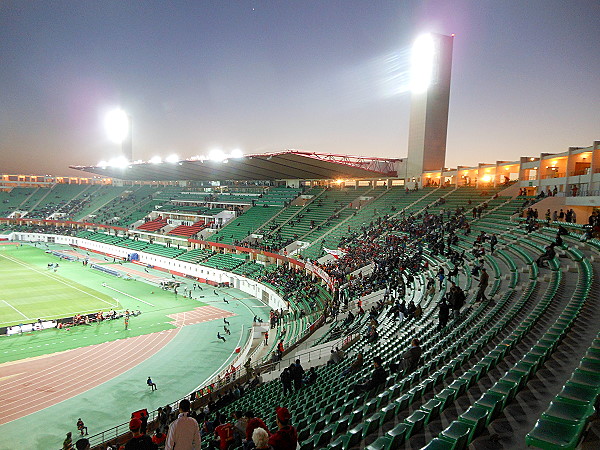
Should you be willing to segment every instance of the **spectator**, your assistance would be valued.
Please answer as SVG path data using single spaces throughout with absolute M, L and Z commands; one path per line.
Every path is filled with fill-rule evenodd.
M 439 321 L 438 330 L 440 330 L 444 328 L 447 324 L 449 317 L 449 306 L 446 302 L 445 299 L 442 299 L 439 305 Z
M 272 446 L 274 450 L 296 450 L 298 441 L 296 429 L 290 424 L 291 416 L 288 409 L 284 407 L 278 407 L 276 410 L 276 422 L 279 430 L 271 436 L 268 443 Z
M 153 443 L 151 438 L 147 435 L 142 433 L 141 429 L 142 425 L 142 421 L 137 418 L 132 418 L 129 424 L 129 428 L 133 435 L 132 439 L 127 442 L 125 446 L 125 450 L 156 450 L 157 446 Z
M 342 372 L 341 377 L 344 377 L 349 374 L 352 373 L 358 372 L 362 368 L 364 359 L 363 360 L 363 355 L 360 351 L 357 355 L 355 360 Z
M 160 447 L 166 440 L 167 437 L 166 434 L 161 431 L 160 427 L 156 429 L 155 433 L 152 437 L 152 442 L 158 446 Z
M 71 450 L 73 449 L 72 442 L 72 433 L 70 432 L 68 432 L 64 441 L 63 442 L 63 450 Z
M 243 440 L 245 439 L 246 430 L 248 419 L 244 415 L 242 411 L 237 410 L 233 413 L 234 421 L 235 419 L 234 426 L 234 439 L 237 446 L 241 445 Z
M 478 292 L 477 292 L 475 301 L 478 302 L 483 300 L 487 300 L 487 297 L 485 295 L 485 291 L 488 285 L 489 281 L 489 276 L 486 269 L 482 267 L 478 286 L 479 286 Z
M 88 435 L 88 429 L 85 425 L 81 418 L 79 418 L 76 424 L 77 428 L 81 433 L 82 437 L 84 434 L 84 429 L 85 431 L 85 435 Z
M 252 437 L 252 441 L 253 441 L 256 449 L 261 450 L 273 450 L 273 447 L 269 443 L 269 434 L 262 428 L 256 428 L 253 433 Z
M 195 419 L 188 416 L 190 411 L 190 401 L 186 399 L 182 399 L 179 405 L 179 414 L 177 419 L 170 424 L 165 447 L 166 450 L 172 450 L 176 448 L 178 450 L 200 450 L 201 446 L 201 441 L 198 424 Z
M 302 385 L 302 381 L 304 377 L 305 372 L 300 362 L 300 359 L 296 359 L 295 363 L 291 367 L 292 375 L 294 383 L 294 388 L 297 393 L 300 389 Z
M 253 448 L 254 444 L 252 439 L 253 433 L 255 429 L 260 428 L 264 429 L 267 433 L 269 432 L 268 428 L 262 419 L 255 417 L 253 411 L 248 411 L 244 414 L 247 420 L 247 424 L 245 437 L 244 448 L 245 450 Z
M 77 450 L 90 450 L 90 444 L 88 439 L 84 438 L 81 438 L 83 439 L 79 439 L 76 443 L 75 446 Z
M 280 379 L 283 386 L 283 394 L 284 396 L 288 394 L 289 393 L 293 393 L 292 383 L 293 381 L 292 369 L 293 365 L 290 365 L 290 367 L 286 367 L 282 372 L 280 375 Z
M 227 422 L 226 417 L 222 414 L 218 414 L 217 420 L 219 424 L 214 431 L 215 436 L 215 440 L 211 442 L 211 448 L 215 448 L 218 446 L 219 450 L 227 450 L 230 444 L 232 444 L 234 440 L 234 426 L 230 423 Z
M 542 268 L 546 266 L 543 262 L 553 260 L 556 255 L 554 248 L 557 244 L 553 242 L 546 247 L 544 253 L 538 257 L 537 261 L 536 262 L 538 267 Z
M 371 378 L 363 383 L 356 384 L 354 387 L 354 392 L 359 393 L 369 391 L 378 387 L 385 382 L 387 377 L 387 373 L 382 366 L 382 361 L 379 356 L 375 356 L 373 359 L 374 370 Z
M 419 364 L 422 352 L 422 351 L 419 345 L 419 341 L 416 337 L 411 341 L 411 346 L 403 356 L 403 364 L 406 369 L 407 373 L 411 373 L 415 371 Z

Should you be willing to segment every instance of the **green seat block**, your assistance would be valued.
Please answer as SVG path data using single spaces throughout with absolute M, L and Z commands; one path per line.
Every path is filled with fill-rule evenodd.
M 351 416 L 347 415 L 338 420 L 337 423 L 333 423 L 332 426 L 332 431 L 334 435 L 337 434 L 344 432 L 345 433 L 348 429 L 350 425 L 350 417 Z
M 425 423 L 428 418 L 428 413 L 420 410 L 415 410 L 411 415 L 407 417 L 404 421 L 410 427 L 407 431 L 408 436 L 411 436 L 422 429 Z
M 363 433 L 363 431 L 366 427 L 365 423 L 361 423 L 356 426 L 350 430 L 349 430 L 347 434 L 351 436 L 351 440 L 352 444 L 351 446 L 358 445 L 362 439 Z
M 557 394 L 556 398 L 562 400 L 573 403 L 582 404 L 593 404 L 596 398 L 598 392 L 596 388 L 574 383 L 567 381 L 567 382 L 559 394 Z
M 455 397 L 456 398 L 457 398 L 463 394 L 465 393 L 467 386 L 468 382 L 466 380 L 462 379 L 457 379 L 452 382 L 447 388 L 452 389 L 456 392 Z
M 510 369 L 512 370 L 522 372 L 529 378 L 534 371 L 534 365 L 523 361 L 519 361 Z
M 423 386 L 418 385 L 414 387 L 408 391 L 408 395 L 410 396 L 410 402 L 411 404 L 415 401 L 421 398 L 423 393 Z
M 439 399 L 435 398 L 431 399 L 421 406 L 421 410 L 422 409 L 428 413 L 427 422 L 428 424 L 430 420 L 431 420 L 439 415 L 440 409 L 442 403 Z
M 436 437 L 430 441 L 429 442 L 425 447 L 422 447 L 422 450 L 451 450 L 455 448 L 453 444 L 453 443 Z
M 503 405 L 504 407 L 508 403 L 513 399 L 517 392 L 517 386 L 515 383 L 507 382 L 501 379 L 495 383 L 490 389 L 490 391 L 498 393 L 506 397 L 505 401 Z
M 404 443 L 407 437 L 407 432 L 409 429 L 409 425 L 405 423 L 400 423 L 391 430 L 386 435 L 392 437 L 394 443 L 397 447 L 392 448 L 396 448 Z
M 376 412 L 365 420 L 363 430 L 362 437 L 364 438 L 368 435 L 374 432 L 379 428 L 382 415 L 382 412 Z
M 393 438 L 389 436 L 382 436 L 377 439 L 377 440 L 367 447 L 367 450 L 386 450 L 394 448 L 391 446 L 393 441 Z
M 486 425 L 490 425 L 488 424 L 494 419 L 495 419 L 505 403 L 506 395 L 505 395 L 490 391 L 488 391 L 481 396 L 475 403 L 475 405 L 485 408 L 489 411 L 488 419 Z
M 435 395 L 435 399 L 436 398 L 442 402 L 442 404 L 440 407 L 441 410 L 445 409 L 446 405 L 451 403 L 454 401 L 456 392 L 454 389 L 450 389 L 446 388 Z
M 332 431 L 330 430 L 325 430 L 322 432 L 317 434 L 317 435 L 314 439 L 314 444 L 316 448 L 322 448 L 329 443 L 332 437 Z
M 582 361 L 580 363 L 579 368 L 584 371 L 595 373 L 600 373 L 600 360 L 584 357 Z
M 395 404 L 391 403 L 390 404 L 383 408 L 381 410 L 382 415 L 380 425 L 381 426 L 386 422 L 387 422 L 393 418 L 395 414 L 396 406 Z
M 452 449 L 461 450 L 466 448 L 468 444 L 468 440 L 471 433 L 471 427 L 466 423 L 457 421 L 453 421 L 447 428 L 440 433 L 439 437 L 443 440 L 448 442 L 452 444 Z
M 510 369 L 501 379 L 506 382 L 513 383 L 517 384 L 517 392 L 526 386 L 527 380 L 527 376 L 525 373 L 518 371 Z
M 377 401 L 377 408 L 381 408 L 383 406 L 387 405 L 392 397 L 393 390 L 391 389 L 383 392 L 376 397 Z
M 458 421 L 467 424 L 471 428 L 471 432 L 468 439 L 468 444 L 485 429 L 487 421 L 488 416 L 490 412 L 486 409 L 478 406 L 470 406 L 464 413 L 459 416 Z
M 316 437 L 317 436 L 311 436 L 310 438 L 304 441 L 300 444 L 300 450 L 312 450 L 315 448 L 315 444 L 314 441 Z
M 558 400 L 554 400 L 550 404 L 549 408 L 542 414 L 542 418 L 553 421 L 571 424 L 574 424 L 587 421 L 594 412 L 594 408 L 592 404 L 577 404 Z
M 596 388 L 600 388 L 600 373 L 593 373 L 586 371 L 582 370 L 578 368 L 574 372 L 569 380 L 570 382 Z
M 533 446 L 543 449 L 551 450 L 558 449 L 574 449 L 577 445 L 583 429 L 582 425 L 569 424 L 540 419 L 535 426 L 526 436 L 526 445 Z
M 404 394 L 394 401 L 394 403 L 396 406 L 395 413 L 396 415 L 400 412 L 408 408 L 409 404 L 410 404 L 411 396 L 407 394 Z
M 358 445 L 359 439 L 359 435 L 347 433 L 339 437 L 333 442 L 329 445 L 329 449 L 341 450 L 345 450 L 353 446 Z

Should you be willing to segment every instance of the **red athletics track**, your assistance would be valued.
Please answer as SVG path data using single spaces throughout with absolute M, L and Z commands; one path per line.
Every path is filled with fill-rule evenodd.
M 181 326 L 206 320 L 199 320 L 204 308 L 207 320 L 233 316 L 232 313 L 210 306 L 205 306 L 186 313 L 173 314 L 177 328 L 150 334 L 108 342 L 26 360 L 7 363 L 0 365 L 0 403 L 2 410 L 0 417 L 0 425 L 35 412 L 80 394 L 101 384 L 125 372 L 150 357 L 161 349 L 176 336 Z M 191 321 L 188 321 L 187 314 L 191 314 Z M 115 365 L 115 360 L 121 363 Z

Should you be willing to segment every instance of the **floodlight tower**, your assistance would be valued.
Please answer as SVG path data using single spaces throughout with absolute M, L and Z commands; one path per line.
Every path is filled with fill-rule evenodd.
M 132 123 L 131 116 L 121 109 L 115 109 L 108 113 L 105 119 L 105 127 L 109 138 L 114 142 L 121 145 L 123 156 L 129 161 L 133 161 L 132 146 Z
M 411 59 L 412 66 L 411 83 L 411 107 L 406 178 L 419 178 L 424 171 L 443 169 L 445 161 L 451 73 L 453 42 L 454 35 L 450 36 L 434 34 L 425 34 L 418 37 L 413 44 Z

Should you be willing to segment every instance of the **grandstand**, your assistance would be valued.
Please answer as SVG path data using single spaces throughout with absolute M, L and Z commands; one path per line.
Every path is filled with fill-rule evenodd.
M 294 353 L 295 343 L 326 310 L 330 315 L 334 299 L 328 283 L 314 272 L 316 292 L 307 288 L 305 278 L 283 272 L 277 264 L 256 261 L 256 251 L 283 253 L 290 240 L 308 242 L 300 255 L 311 260 L 323 259 L 321 266 L 335 278 L 337 263 L 329 260 L 322 247 L 360 253 L 362 242 L 368 242 L 384 256 L 394 238 L 423 254 L 421 270 L 399 274 L 406 289 L 406 299 L 421 305 L 423 316 L 399 321 L 390 314 L 391 303 L 378 303 L 376 316 L 379 338 L 374 345 L 368 341 L 369 320 L 360 316 L 349 326 L 341 326 L 345 314 L 327 326 L 316 346 L 339 341 L 348 335 L 361 336 L 344 348 L 347 356 L 341 363 L 316 368 L 319 382 L 288 399 L 283 397 L 279 380 L 270 381 L 223 408 L 221 412 L 252 409 L 270 425 L 274 422 L 274 407 L 283 403 L 291 410 L 302 448 L 463 448 L 467 445 L 484 446 L 500 441 L 504 447 L 565 445 L 573 448 L 585 434 L 599 391 L 596 360 L 598 331 L 584 319 L 599 308 L 594 294 L 599 277 L 593 261 L 600 256 L 600 244 L 593 238 L 581 243 L 582 225 L 537 219 L 532 230 L 515 217 L 533 210 L 543 198 L 515 195 L 513 187 L 426 187 L 417 191 L 401 186 L 344 186 L 335 185 L 287 191 L 285 199 L 273 204 L 257 202 L 204 241 L 188 237 L 183 246 L 169 246 L 167 239 L 179 226 L 153 241 L 132 237 L 116 223 L 90 223 L 41 219 L 60 205 L 69 205 L 97 190 L 89 186 L 20 191 L 16 187 L 8 197 L 2 234 L 16 240 L 24 233 L 57 234 L 59 227 L 80 239 L 129 251 L 158 256 L 258 281 L 286 298 L 289 310 L 263 356 L 254 362 L 260 371 L 281 367 L 271 363 L 279 339 Z M 425 283 L 442 267 L 449 270 L 460 267 L 455 281 L 467 294 L 467 304 L 458 319 L 439 329 L 437 304 L 450 288 L 446 278 L 433 298 L 425 293 Z M 388 372 L 392 362 L 399 362 L 415 337 L 420 339 L 423 355 L 417 371 L 389 373 L 386 382 L 372 391 L 354 396 L 353 386 L 372 372 L 368 364 L 375 355 L 381 357 Z M 150 220 L 152 196 L 159 188 L 133 188 L 137 201 L 125 200 L 111 210 L 130 218 L 147 218 L 135 229 L 156 232 L 166 225 L 162 215 Z M 419 234 L 421 220 L 440 220 L 455 224 L 461 216 L 470 228 L 454 228 L 458 239 L 441 248 L 439 237 Z M 548 269 L 539 268 L 535 260 L 555 238 L 557 225 L 570 227 Z M 491 275 L 487 296 L 494 301 L 474 303 L 478 280 L 471 269 L 482 262 Z M 387 280 L 373 277 L 375 283 L 352 291 L 352 297 L 382 299 Z M 497 250 L 476 256 L 481 233 L 498 236 Z M 342 376 L 357 354 L 369 347 L 364 367 L 348 376 Z M 12 211 L 25 205 L 39 217 L 9 218 Z M 278 256 L 303 273 L 307 270 L 302 261 Z M 373 260 L 369 257 L 355 267 L 367 270 Z M 43 200 L 53 191 L 60 201 Z M 452 255 L 463 254 L 464 263 L 457 262 Z M 103 217 L 118 217 L 107 211 Z M 170 197 L 178 192 L 171 187 Z
M 18 252 L 21 244 L 34 246 L 42 258 L 60 255 L 84 271 L 90 260 L 93 277 L 119 278 L 119 289 L 94 281 L 111 295 L 120 295 L 152 317 L 148 339 L 177 341 L 162 353 L 173 365 L 136 361 L 138 367 L 168 370 L 169 391 L 187 369 L 193 413 L 213 422 L 220 413 L 230 421 L 235 411 L 252 411 L 272 430 L 277 428 L 275 407 L 288 407 L 301 449 L 367 449 L 564 448 L 599 448 L 600 353 L 599 298 L 600 218 L 600 141 L 555 154 L 524 155 L 518 160 L 445 168 L 453 36 L 429 35 L 436 50 L 435 79 L 422 93 L 413 92 L 407 158 L 378 158 L 289 150 L 220 159 L 199 157 L 164 161 L 129 161 L 71 168 L 94 176 L 83 178 L 4 174 L 0 182 L 0 240 Z M 174 417 L 157 408 L 165 403 L 121 389 L 115 376 L 103 373 L 80 393 L 103 382 L 114 382 L 112 393 L 127 409 L 141 398 L 150 405 L 149 430 L 166 426 Z M 90 439 L 95 449 L 129 440 L 128 426 L 119 422 L 134 412 L 111 410 L 96 415 L 110 430 L 94 432 Z M 13 314 L 2 326 L 15 337 L 36 330 L 35 310 L 27 313 L 0 297 L 1 307 Z M 116 339 L 129 326 L 129 308 L 125 313 L 125 328 L 89 329 L 95 344 Z M 291 388 L 284 379 L 296 358 L 314 373 Z M 55 275 L 58 263 L 28 267 L 42 280 L 51 276 L 55 285 L 70 283 Z M 131 349 L 100 363 L 103 369 L 124 365 L 136 351 Z M 34 404 L 45 388 L 29 383 L 37 390 L 14 404 Z M 23 374 L 0 375 L 6 393 Z M 29 349 L 42 357 L 43 326 Z M 164 305 L 154 305 L 157 290 L 168 292 Z M 62 334 L 51 345 L 80 343 Z M 227 316 L 239 326 L 230 339 Z M 9 348 L 2 354 L 12 368 L 11 354 L 19 349 Z M 209 325 L 192 335 L 190 328 L 203 322 Z M 202 449 L 211 448 L 210 433 L 203 438 Z M 14 268 L 28 264 L 7 256 Z M 182 392 L 166 400 L 174 407 Z M 199 369 L 214 373 L 198 378 Z M 213 312 L 199 315 L 202 306 Z M 54 405 L 40 401 L 39 409 Z

